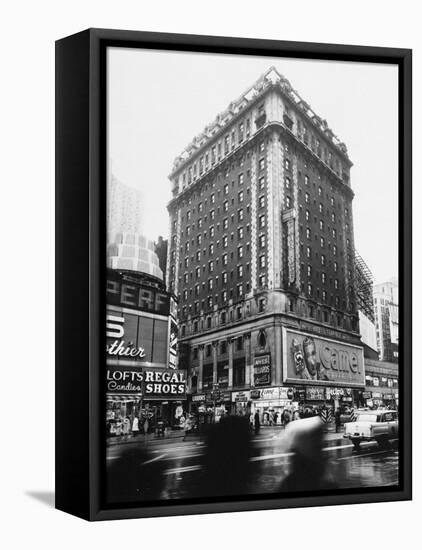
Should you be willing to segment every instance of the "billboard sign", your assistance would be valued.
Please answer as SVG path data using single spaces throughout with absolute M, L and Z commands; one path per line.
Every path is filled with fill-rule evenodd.
M 363 356 L 363 348 L 350 344 L 328 339 L 289 329 L 283 328 L 283 348 L 284 352 L 283 369 L 284 382 L 291 383 L 308 383 L 329 386 L 365 387 L 365 374 Z
M 266 386 L 271 384 L 271 355 L 268 353 L 264 353 L 266 354 L 255 355 L 254 362 L 254 386 Z

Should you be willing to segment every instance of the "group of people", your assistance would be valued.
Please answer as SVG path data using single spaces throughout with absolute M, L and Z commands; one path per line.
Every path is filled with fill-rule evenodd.
M 306 407 L 302 407 L 298 409 L 293 409 L 285 408 L 280 414 L 276 411 L 266 411 L 261 415 L 258 410 L 250 416 L 250 422 L 254 427 L 255 433 L 259 433 L 262 418 L 262 424 L 267 426 L 280 425 L 285 427 L 292 421 L 319 416 L 320 412 L 316 408 Z

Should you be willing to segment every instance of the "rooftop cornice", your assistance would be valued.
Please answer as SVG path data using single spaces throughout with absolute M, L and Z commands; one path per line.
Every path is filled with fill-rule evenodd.
M 271 121 L 266 123 L 256 132 L 241 144 L 231 151 L 206 172 L 200 175 L 189 185 L 188 185 L 169 201 L 167 208 L 168 209 L 184 199 L 194 192 L 206 181 L 221 169 L 226 163 L 230 162 L 246 148 L 248 147 L 265 132 L 272 128 L 276 128 L 282 130 L 284 134 L 294 142 L 296 146 L 303 148 L 305 152 L 313 162 L 318 163 L 329 176 L 333 178 L 337 185 L 353 199 L 354 195 L 352 188 L 344 183 L 340 176 L 335 173 L 326 163 L 291 131 L 282 123 L 275 121 Z
M 175 160 L 169 179 L 173 177 L 192 161 L 193 157 L 208 146 L 210 142 L 216 140 L 226 131 L 227 127 L 243 114 L 244 110 L 254 105 L 270 89 L 278 88 L 290 101 L 293 107 L 303 113 L 314 128 L 318 130 L 322 137 L 330 141 L 345 160 L 351 164 L 346 147 L 329 127 L 327 121 L 318 116 L 307 103 L 291 85 L 289 81 L 272 66 L 260 76 L 257 81 L 235 100 L 230 103 L 226 110 L 218 114 L 214 121 L 206 126 L 202 132 L 194 137 L 192 141 Z

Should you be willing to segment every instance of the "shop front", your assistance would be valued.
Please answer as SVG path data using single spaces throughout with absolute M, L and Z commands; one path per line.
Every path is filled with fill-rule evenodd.
M 106 393 L 107 403 L 106 416 L 109 435 L 124 435 L 113 430 L 113 424 L 123 424 L 130 427 L 126 434 L 135 432 L 140 433 L 154 432 L 159 424 L 172 428 L 178 428 L 184 425 L 184 420 L 186 416 L 186 376 L 185 371 L 162 368 L 121 367 L 113 365 L 107 365 L 106 382 Z
M 232 392 L 231 394 L 232 410 L 232 414 L 249 417 L 251 413 L 251 390 L 241 391 Z
M 283 414 L 285 410 L 292 411 L 295 407 L 293 400 L 294 393 L 292 388 L 282 387 L 273 387 L 269 388 L 255 389 L 250 391 L 251 407 L 251 411 L 254 415 L 258 411 L 262 425 L 281 425 L 282 423 Z

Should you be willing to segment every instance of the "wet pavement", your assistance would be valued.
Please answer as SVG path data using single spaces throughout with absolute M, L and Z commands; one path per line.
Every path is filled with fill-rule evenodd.
M 108 498 L 111 502 L 156 499 L 177 499 L 198 496 L 198 484 L 203 468 L 203 459 L 206 448 L 205 440 L 193 435 L 185 441 L 180 437 L 157 439 L 152 434 L 146 438 L 119 443 L 115 440 L 107 449 Z M 381 450 L 375 442 L 363 443 L 359 451 L 355 451 L 352 444 L 340 434 L 326 433 L 324 437 L 323 452 L 326 468 L 326 477 L 331 487 L 346 488 L 376 487 L 394 485 L 398 483 L 398 451 L 392 446 Z M 277 428 L 267 428 L 261 430 L 260 434 L 253 436 L 249 462 L 250 466 L 249 482 L 244 494 L 276 493 L 279 486 L 290 472 L 293 454 L 289 451 L 284 431 Z M 124 483 L 120 483 L 120 476 L 134 466 L 140 474 L 138 479 L 130 478 Z M 117 469 L 129 454 L 130 462 Z

